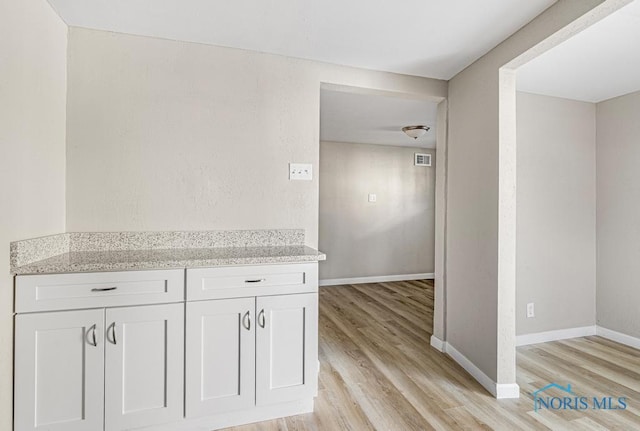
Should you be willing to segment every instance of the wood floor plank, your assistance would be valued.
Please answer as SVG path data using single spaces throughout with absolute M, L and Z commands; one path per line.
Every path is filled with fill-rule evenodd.
M 326 310 L 327 320 L 323 328 L 330 328 L 332 333 L 341 332 L 350 337 L 351 346 L 346 350 L 351 353 L 350 358 L 357 363 L 357 368 L 351 366 L 351 362 L 340 361 L 334 364 L 337 370 L 349 376 L 349 380 L 357 382 L 360 389 L 364 390 L 360 397 L 367 402 L 368 412 L 376 417 L 371 419 L 376 429 L 391 429 L 394 425 L 402 429 L 433 429 L 408 401 L 389 380 L 385 374 L 365 351 L 373 347 L 373 342 L 369 340 L 356 345 L 357 339 L 361 337 L 358 330 L 349 321 L 345 322 L 345 317 L 342 313 Z M 328 337 L 327 342 L 339 350 L 343 344 L 332 344 L 334 340 Z M 337 357 L 344 356 L 334 350 Z M 365 394 L 378 394 L 375 398 Z
M 433 323 L 434 289 L 432 280 L 409 281 L 324 287 L 320 289 L 319 322 L 319 353 L 321 364 L 318 395 L 313 413 L 232 428 L 236 431 L 361 431 L 482 430 L 640 430 L 640 351 L 595 336 L 521 347 L 517 348 L 518 380 L 521 390 L 521 398 L 513 400 L 496 400 L 454 361 L 429 345 Z M 570 385 L 588 396 L 629 396 L 629 409 L 622 411 L 534 410 L 532 393 L 552 382 Z

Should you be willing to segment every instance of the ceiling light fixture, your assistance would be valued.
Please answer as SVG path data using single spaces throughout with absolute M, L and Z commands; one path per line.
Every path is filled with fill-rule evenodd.
M 402 128 L 402 131 L 408 136 L 414 139 L 416 139 L 422 136 L 428 131 L 430 130 L 430 127 L 422 125 L 417 125 L 413 126 L 407 126 Z

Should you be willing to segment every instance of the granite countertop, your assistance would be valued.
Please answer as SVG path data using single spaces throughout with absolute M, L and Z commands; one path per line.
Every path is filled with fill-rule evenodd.
M 224 247 L 197 249 L 124 250 L 108 251 L 86 251 L 68 252 L 12 269 L 15 275 L 90 272 L 133 270 L 142 270 L 203 267 L 281 263 L 310 262 L 325 260 L 326 256 L 322 253 L 307 246 L 292 245 L 294 246 L 238 247 Z
M 305 245 L 304 229 L 271 229 L 267 230 L 206 231 L 114 232 L 71 232 L 12 242 L 10 246 L 10 269 L 14 275 L 161 269 L 285 263 L 314 262 L 327 259 L 324 254 Z

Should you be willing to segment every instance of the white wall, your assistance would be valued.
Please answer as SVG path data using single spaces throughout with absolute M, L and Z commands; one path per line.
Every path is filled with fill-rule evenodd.
M 320 280 L 360 277 L 434 273 L 434 233 L 435 173 L 436 159 L 434 150 L 406 147 L 354 143 L 320 142 L 320 215 L 319 248 L 329 256 L 320 266 Z M 416 152 L 432 154 L 432 167 L 414 166 L 414 156 Z M 377 198 L 375 203 L 368 202 L 368 193 L 375 193 Z
M 241 50 L 73 28 L 69 37 L 69 64 L 67 176 L 67 227 L 71 231 L 297 228 L 306 228 L 307 244 L 317 247 L 318 219 L 319 97 L 321 82 L 442 98 L 446 97 L 447 83 L 443 81 L 356 69 Z M 288 180 L 288 162 L 312 162 L 316 175 L 312 182 Z
M 595 325 L 596 230 L 596 104 L 525 93 L 517 93 L 517 252 L 516 331 L 518 335 Z M 535 318 L 526 318 L 526 303 L 535 302 Z
M 12 425 L 13 365 L 13 281 L 9 274 L 9 241 L 61 232 L 65 230 L 65 127 L 67 27 L 53 11 L 46 0 L 0 1 L 0 203 L 0 312 L 0 430 L 10 430 Z
M 560 0 L 534 20 L 453 78 L 449 83 L 448 201 L 447 236 L 447 317 L 446 340 L 492 381 L 502 384 L 515 384 L 515 276 L 512 284 L 499 282 L 499 272 L 505 270 L 504 263 L 499 264 L 499 210 L 499 126 L 499 69 L 507 63 L 597 5 L 599 1 Z M 505 268 L 515 274 L 515 257 L 512 268 Z
M 640 227 L 640 91 L 631 94 L 608 100 L 597 104 L 597 289 L 597 325 L 628 335 L 640 338 Z

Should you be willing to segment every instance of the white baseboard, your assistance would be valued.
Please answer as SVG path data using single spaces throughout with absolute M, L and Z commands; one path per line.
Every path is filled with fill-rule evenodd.
M 596 325 L 590 326 L 564 329 L 528 334 L 520 335 L 516 337 L 516 346 L 522 346 L 547 342 L 567 339 L 588 336 L 596 335 Z
M 433 334 L 430 338 L 430 345 L 437 350 L 443 353 L 447 352 L 446 351 L 446 343 L 438 338 L 434 335 Z
M 446 353 L 460 365 L 486 389 L 490 393 L 497 398 L 519 398 L 519 387 L 516 383 L 508 384 L 498 384 L 489 377 L 467 358 L 450 344 L 445 342 L 444 347 Z
M 631 336 L 615 331 L 599 326 L 597 326 L 596 335 L 637 349 L 640 349 L 640 338 L 638 338 Z
M 414 280 L 429 279 L 434 279 L 434 273 L 420 273 L 416 274 L 410 274 L 396 275 L 382 276 L 360 277 L 349 278 L 331 279 L 319 280 L 319 286 L 327 286 L 351 284 L 373 283 Z
M 640 350 L 640 338 L 633 337 L 622 333 L 598 326 L 587 326 L 583 327 L 574 328 L 521 335 L 516 337 L 516 345 L 521 346 L 565 339 L 597 335 L 602 337 Z M 520 389 L 518 385 L 514 383 L 506 384 L 499 384 L 495 382 L 483 372 L 474 364 L 454 347 L 450 344 L 432 335 L 430 339 L 430 343 L 432 347 L 439 351 L 447 354 L 473 377 L 490 393 L 498 399 L 515 398 L 519 398 L 520 393 Z
M 520 393 L 520 389 L 518 384 L 513 383 L 511 384 L 496 384 L 496 392 L 495 397 L 498 399 L 508 399 L 519 398 Z
M 521 346 L 546 342 L 597 335 L 604 338 L 638 349 L 640 349 L 640 338 L 635 337 L 599 326 L 588 326 L 584 327 L 570 328 L 567 329 L 528 334 L 516 336 L 516 346 Z

